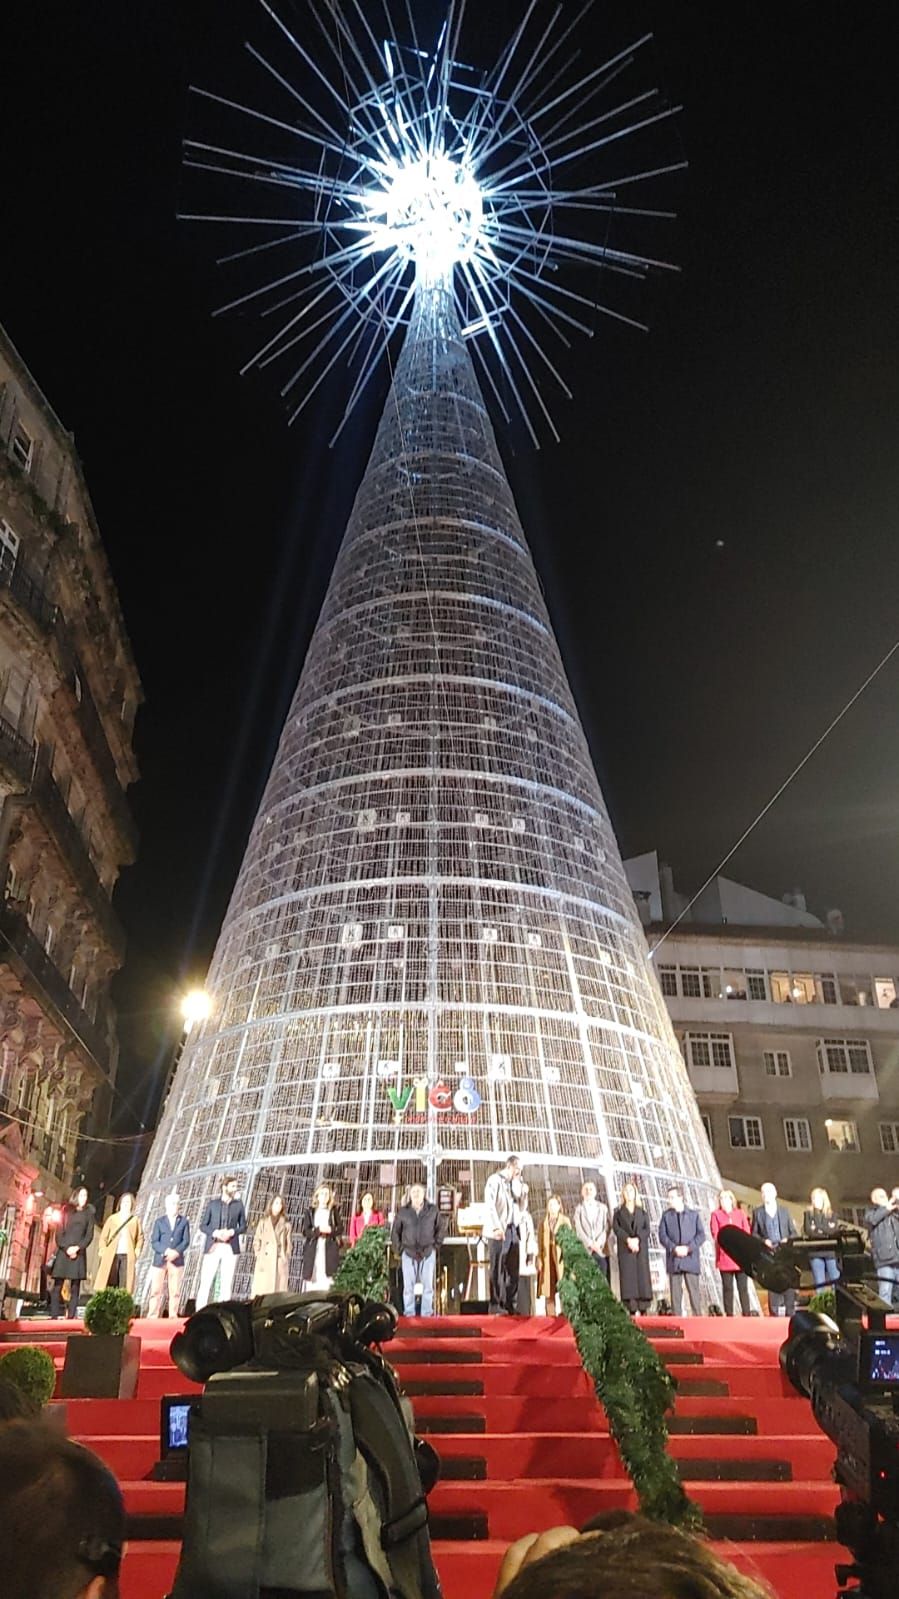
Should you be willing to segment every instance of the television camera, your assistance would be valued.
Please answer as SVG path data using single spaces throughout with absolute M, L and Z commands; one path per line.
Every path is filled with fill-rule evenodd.
M 841 1278 L 835 1285 L 835 1317 L 801 1309 L 791 1317 L 788 1336 L 780 1351 L 780 1364 L 790 1384 L 810 1400 L 816 1422 L 837 1447 L 834 1475 L 843 1496 L 835 1514 L 836 1537 L 852 1552 L 852 1563 L 837 1565 L 838 1599 L 895 1599 L 899 1569 L 899 1332 L 886 1329 L 889 1308 L 876 1291 L 874 1267 L 859 1230 L 846 1227 L 831 1240 L 791 1240 L 770 1251 L 762 1240 L 749 1237 L 739 1229 L 726 1227 L 718 1234 L 723 1248 L 761 1287 L 779 1294 L 799 1286 L 802 1267 L 810 1257 L 832 1252 L 840 1260 Z

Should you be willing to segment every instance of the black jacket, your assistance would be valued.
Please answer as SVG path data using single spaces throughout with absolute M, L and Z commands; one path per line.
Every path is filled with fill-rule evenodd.
M 246 1231 L 246 1215 L 243 1201 L 239 1198 L 226 1202 L 220 1197 L 208 1202 L 200 1224 L 200 1230 L 206 1237 L 204 1253 L 208 1252 L 218 1241 L 211 1235 L 218 1230 L 233 1229 L 234 1235 L 230 1241 L 230 1248 L 235 1255 L 241 1252 L 241 1237 Z
M 889 1206 L 873 1206 L 865 1212 L 864 1223 L 868 1231 L 872 1256 L 875 1266 L 899 1266 L 899 1212 Z
M 392 1244 L 397 1253 L 410 1255 L 417 1259 L 429 1257 L 443 1241 L 446 1223 L 434 1203 L 426 1201 L 418 1213 L 411 1204 L 402 1207 L 396 1212 L 392 1232 Z
M 60 1226 L 56 1235 L 56 1254 L 49 1275 L 55 1279 L 81 1281 L 87 1276 L 85 1253 L 93 1238 L 95 1226 L 95 1210 L 90 1204 L 83 1209 L 79 1210 L 73 1206 L 67 1206 Z M 69 1247 L 76 1247 L 79 1252 L 73 1259 L 65 1253 Z
M 763 1204 L 753 1211 L 752 1235 L 767 1240 L 776 1244 L 798 1236 L 797 1230 L 791 1214 L 785 1206 L 779 1203 L 776 1208 L 777 1230 L 774 1226 L 774 1218 L 770 1218 Z
M 805 1210 L 803 1217 L 803 1238 L 808 1239 L 828 1239 L 836 1237 L 839 1233 L 841 1228 L 841 1221 L 834 1215 L 815 1208 L 810 1208 Z
M 303 1239 L 302 1264 L 302 1274 L 305 1281 L 311 1281 L 315 1274 L 315 1258 L 319 1239 L 325 1237 L 325 1275 L 333 1279 L 340 1263 L 340 1239 L 343 1228 L 340 1212 L 335 1208 L 330 1208 L 328 1222 L 332 1232 L 321 1235 L 315 1225 L 315 1217 L 312 1207 L 307 1207 L 302 1218 L 301 1231 Z

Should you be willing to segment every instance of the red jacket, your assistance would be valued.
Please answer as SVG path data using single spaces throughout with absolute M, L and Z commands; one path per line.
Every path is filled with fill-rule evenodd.
M 381 1212 L 374 1209 L 367 1220 L 361 1211 L 352 1216 L 349 1231 L 349 1242 L 351 1246 L 357 1243 L 367 1225 L 384 1225 L 386 1219 Z
M 742 1209 L 735 1208 L 730 1213 L 718 1207 L 710 1216 L 710 1234 L 715 1243 L 715 1267 L 720 1272 L 733 1273 L 743 1269 L 722 1249 L 718 1241 L 718 1234 L 724 1226 L 733 1226 L 748 1234 L 752 1230 L 749 1216 Z

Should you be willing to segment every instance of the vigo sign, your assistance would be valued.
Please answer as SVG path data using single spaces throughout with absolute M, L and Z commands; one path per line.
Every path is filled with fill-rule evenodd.
M 483 1102 L 473 1079 L 469 1076 L 462 1076 L 454 1088 L 439 1080 L 430 1086 L 426 1077 L 417 1077 L 400 1089 L 389 1085 L 386 1090 L 388 1098 L 398 1118 L 403 1116 L 409 1109 L 417 1115 L 425 1115 L 429 1107 L 439 1113 L 455 1112 L 467 1116 L 474 1114 Z

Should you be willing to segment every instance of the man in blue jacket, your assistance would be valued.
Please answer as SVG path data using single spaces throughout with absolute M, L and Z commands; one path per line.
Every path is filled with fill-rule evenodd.
M 670 1299 L 674 1316 L 683 1314 L 683 1290 L 686 1285 L 691 1313 L 695 1315 L 701 1314 L 699 1278 L 701 1264 L 700 1251 L 706 1236 L 698 1211 L 685 1207 L 683 1192 L 677 1188 L 670 1188 L 667 1195 L 668 1207 L 662 1214 L 659 1229 L 659 1242 L 665 1250 Z
M 191 1238 L 190 1222 L 180 1211 L 180 1197 L 176 1188 L 165 1196 L 164 1214 L 154 1221 L 150 1237 L 150 1247 L 153 1253 L 153 1266 L 150 1274 L 148 1316 L 152 1318 L 161 1316 L 164 1296 L 167 1288 L 167 1314 L 175 1317 L 178 1313 L 184 1269 L 184 1255 Z
M 238 1196 L 238 1178 L 229 1176 L 222 1180 L 221 1198 L 209 1200 L 200 1224 L 200 1230 L 206 1238 L 196 1305 L 198 1310 L 205 1307 L 211 1296 L 217 1272 L 219 1276 L 218 1300 L 223 1302 L 231 1297 L 237 1260 L 241 1250 L 241 1238 L 246 1230 L 246 1216 L 243 1202 Z

